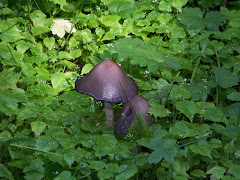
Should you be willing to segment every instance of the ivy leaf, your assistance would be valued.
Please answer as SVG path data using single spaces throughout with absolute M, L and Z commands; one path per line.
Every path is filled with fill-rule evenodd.
M 34 131 L 35 136 L 39 136 L 44 130 L 46 127 L 46 123 L 37 121 L 33 122 L 31 122 L 31 126 L 33 133 Z
M 176 105 L 176 109 L 178 110 L 189 118 L 192 123 L 193 121 L 194 116 L 198 111 L 197 107 L 195 103 L 195 102 L 184 100 L 183 101 L 179 101 L 174 105 Z
M 216 78 L 216 82 L 223 88 L 227 88 L 232 87 L 238 85 L 239 79 L 236 74 L 232 73 L 228 70 L 223 67 L 219 68 L 220 67 L 214 67 L 213 70 L 214 73 Z
M 128 18 L 134 13 L 136 8 L 135 5 L 133 1 L 126 1 L 116 0 L 114 1 L 113 1 L 109 4 L 107 5 L 109 10 L 111 14 L 115 15 L 115 14 L 119 16 L 124 19 L 127 18 Z
M 183 24 L 188 27 L 186 28 L 198 30 L 204 29 L 205 23 L 204 19 L 203 18 L 203 13 L 200 8 L 184 8 L 182 14 L 178 16 L 182 24 Z
M 117 53 L 120 59 L 122 60 L 128 57 L 130 58 L 132 64 L 136 65 L 136 64 L 141 66 L 142 67 L 147 66 L 150 72 L 155 72 L 160 69 L 169 69 L 167 68 L 174 69 L 178 69 L 179 65 L 177 60 L 175 58 L 168 56 L 165 52 L 161 51 L 154 46 L 150 44 L 148 44 L 141 40 L 136 38 L 134 39 L 129 38 L 125 38 L 123 39 L 117 40 L 111 48 L 110 51 L 113 53 Z M 127 49 L 126 47 L 127 44 Z

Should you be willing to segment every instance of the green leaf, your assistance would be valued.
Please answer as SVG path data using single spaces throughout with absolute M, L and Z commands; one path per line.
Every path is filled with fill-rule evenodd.
M 36 180 L 40 180 L 43 179 L 44 175 L 44 174 L 36 172 L 29 172 L 24 174 L 27 174 L 23 177 L 27 180 L 34 180 L 32 179 Z
M 38 170 L 43 167 L 44 163 L 44 161 L 42 161 L 40 157 L 37 158 L 31 161 L 30 165 L 24 167 L 23 172 L 27 172 L 31 171 Z
M 75 154 L 72 152 L 68 152 L 70 153 L 65 153 L 64 155 L 64 159 L 69 166 L 70 168 L 73 163 L 75 159 Z
M 237 178 L 240 178 L 240 165 L 232 164 L 234 165 L 231 165 L 228 171 L 228 173 L 233 175 Z
M 240 92 L 233 92 L 229 94 L 228 93 L 227 97 L 229 100 L 234 101 L 240 101 Z
M 74 148 L 75 144 L 75 142 L 70 136 L 63 132 L 56 132 L 55 134 L 54 132 L 54 136 L 53 134 L 54 139 L 66 149 L 69 149 Z
M 171 112 L 162 105 L 158 104 L 160 103 L 150 102 L 150 107 L 148 111 L 148 113 L 152 114 L 156 117 L 165 117 L 169 116 Z
M 81 75 L 89 73 L 93 67 L 91 64 L 85 64 L 82 69 L 81 71 Z
M 172 6 L 179 10 L 181 10 L 183 6 L 185 6 L 188 1 L 189 0 L 173 0 Z
M 227 88 L 238 85 L 239 79 L 236 74 L 232 73 L 228 70 L 223 67 L 222 68 L 216 67 L 214 67 L 213 70 L 214 73 L 216 78 L 216 82 L 223 88 Z
M 114 0 L 116 1 L 113 1 L 109 4 L 107 5 L 109 10 L 111 14 L 120 16 L 121 18 L 126 19 L 124 18 L 129 18 L 135 11 L 136 8 L 134 2 L 132 1 L 128 1 Z
M 10 180 L 14 180 L 14 179 L 10 171 L 1 163 L 0 164 L 0 177 L 1 177 L 5 179 L 5 178 Z
M 226 124 L 227 120 L 223 112 L 215 107 L 211 107 L 213 108 L 209 108 L 204 112 L 203 113 L 203 117 L 207 120 L 215 122 L 225 122 Z
M 22 53 L 23 54 L 31 47 L 31 43 L 30 42 L 26 42 L 26 41 L 21 40 L 16 43 L 18 45 L 16 47 L 18 51 Z
M 31 128 L 35 135 L 35 136 L 39 136 L 44 130 L 46 127 L 46 123 L 37 121 L 33 122 L 31 122 Z
M 19 113 L 18 104 L 18 100 L 16 98 L 12 98 L 4 95 L 0 95 L 0 112 L 1 112 L 9 116 L 13 115 L 17 115 Z
M 54 91 L 59 92 L 64 89 L 65 89 L 66 85 L 67 85 L 67 81 L 66 81 L 64 73 L 60 72 L 56 72 L 56 73 L 51 75 L 51 79 L 52 87 L 56 90 Z
M 214 166 L 214 167 L 207 171 L 206 174 L 212 174 L 218 179 L 219 179 L 223 178 L 224 174 L 226 171 L 224 167 L 216 166 Z
M 102 16 L 104 17 L 100 18 L 100 22 L 106 26 L 109 27 L 115 26 L 119 23 L 117 22 L 122 18 L 117 15 L 109 15 L 107 16 Z
M 24 38 L 20 33 L 21 31 L 16 27 L 18 26 L 15 26 L 11 27 L 11 28 L 4 31 L 0 34 L 0 39 L 5 42 L 14 42 Z
M 154 72 L 158 70 L 167 68 L 178 69 L 179 65 L 177 60 L 176 59 L 169 56 L 164 52 L 159 50 L 154 46 L 150 44 L 148 44 L 141 40 L 136 38 L 135 39 L 127 38 L 116 40 L 112 48 L 110 49 L 112 53 L 118 53 L 119 59 L 123 60 L 127 58 L 128 56 L 130 59 L 132 64 L 136 65 L 140 65 L 142 67 L 147 66 L 149 71 Z M 126 45 L 128 45 L 128 48 L 126 48 Z
M 36 118 L 38 113 L 39 113 L 39 107 L 38 107 L 33 103 L 31 103 L 27 102 L 29 103 L 24 103 L 25 107 L 25 108 L 22 109 L 19 114 L 17 118 L 18 118 L 18 120 L 22 121 L 26 119 L 32 118 Z
M 104 155 L 112 153 L 113 149 L 116 145 L 117 141 L 114 136 L 106 134 L 101 135 L 103 136 L 96 136 L 95 139 L 96 145 L 93 147 L 96 152 L 95 151 L 95 155 L 99 157 L 100 156 L 106 156 Z
M 205 17 L 206 23 L 205 25 L 208 30 L 213 31 L 218 31 L 219 29 L 219 27 L 223 22 L 226 18 L 223 15 L 216 11 L 211 11 L 207 12 L 207 13 Z
M 154 150 L 150 155 L 148 159 L 148 161 L 151 165 L 153 163 L 155 164 L 161 161 L 163 157 L 167 162 L 172 163 L 174 160 L 174 158 L 176 155 L 177 150 L 175 146 L 172 141 L 172 140 L 153 139 L 151 140 L 152 146 L 152 147 Z
M 178 110 L 190 119 L 191 122 L 193 122 L 194 115 L 198 112 L 197 107 L 195 103 L 195 102 L 184 100 L 182 101 L 178 101 L 175 105 L 177 110 Z
M 9 68 L 11 69 L 4 70 L 1 72 L 0 73 L 0 80 L 1 78 L 0 85 L 0 89 L 16 89 L 16 83 L 17 83 L 19 79 L 19 75 L 13 71 L 15 69 L 13 68 Z
M 82 50 L 81 49 L 77 49 L 70 52 L 70 53 L 73 59 L 75 59 L 81 56 L 82 54 Z
M 59 148 L 58 147 L 58 144 L 51 136 L 46 135 L 38 137 L 38 139 L 36 141 L 36 148 L 41 150 L 48 151 L 55 149 Z
M 181 100 L 188 99 L 190 98 L 190 94 L 189 91 L 182 87 L 181 87 L 174 85 L 170 93 L 170 98 L 171 96 L 172 100 L 176 100 L 183 99 Z
M 197 154 L 199 154 L 203 156 L 208 156 L 206 157 L 212 158 L 211 154 L 212 148 L 211 144 L 207 142 L 202 140 L 203 141 L 200 141 L 196 144 L 190 145 L 190 147 L 188 147 L 192 150 L 191 151 Z
M 55 178 L 53 179 L 56 180 L 67 180 L 65 179 L 70 180 L 75 180 L 76 178 L 71 175 L 71 172 L 67 171 L 63 171 Z
M 201 177 L 205 176 L 205 172 L 204 171 L 199 169 L 194 169 L 196 170 L 191 171 L 191 175 L 197 177 Z
M 188 7 L 184 8 L 182 14 L 179 15 L 179 19 L 183 25 L 184 24 L 186 26 L 188 27 L 186 28 L 198 30 L 204 29 L 205 23 L 204 19 L 203 18 L 203 13 L 200 8 L 186 8 Z
M 123 166 L 122 164 L 119 168 L 119 170 L 120 174 L 116 174 L 118 175 L 114 178 L 117 180 L 124 180 L 128 179 L 132 177 L 136 174 L 137 174 L 138 171 L 137 167 L 135 167 L 129 168 L 131 167 L 126 167 L 125 163 Z
M 159 4 L 158 8 L 160 11 L 164 11 L 171 12 L 172 10 L 171 5 L 172 7 L 172 0 L 168 1 L 169 0 L 162 0 Z
M 52 37 L 48 38 L 50 37 L 45 37 L 43 40 L 45 46 L 50 50 L 54 48 L 55 43 L 55 39 Z

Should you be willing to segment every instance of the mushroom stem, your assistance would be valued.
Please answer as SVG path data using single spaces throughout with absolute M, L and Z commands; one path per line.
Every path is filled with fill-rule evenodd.
M 114 116 L 112 104 L 108 102 L 105 102 L 105 108 L 106 122 L 106 126 L 109 127 L 114 128 Z

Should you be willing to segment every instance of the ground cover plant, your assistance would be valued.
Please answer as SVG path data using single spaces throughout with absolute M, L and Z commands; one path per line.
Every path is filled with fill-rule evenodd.
M 89 0 L 1 0 L 0 5 L 0 148 L 0 179 L 24 179 L 28 180 L 49 179 L 61 180 L 70 179 L 195 179 L 240 179 L 240 97 L 239 86 L 240 64 L 240 0 L 213 0 Z M 130 127 L 128 135 L 112 136 L 113 130 L 105 126 L 105 116 L 103 104 L 84 94 L 80 94 L 74 90 L 76 78 L 89 72 L 93 66 L 107 58 L 119 63 L 124 70 L 138 84 L 139 92 L 150 104 L 148 112 L 153 123 L 149 128 L 140 118 Z M 123 104 L 114 105 L 115 114 L 121 111 Z

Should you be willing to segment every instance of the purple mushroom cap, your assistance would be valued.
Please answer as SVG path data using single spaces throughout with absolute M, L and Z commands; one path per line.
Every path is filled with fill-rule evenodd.
M 149 108 L 149 104 L 145 99 L 138 95 L 137 95 L 133 98 L 123 106 L 123 108 L 121 112 L 121 115 L 118 117 L 115 129 L 116 134 L 121 134 L 119 133 L 127 134 L 128 130 L 132 123 L 136 118 L 136 116 L 140 111 L 147 124 L 150 125 L 150 119 L 148 115 L 147 116 L 147 112 Z
M 133 98 L 137 93 L 138 89 L 137 85 L 134 81 L 134 80 L 127 76 L 126 74 L 118 64 L 111 60 L 107 59 L 97 64 L 84 78 L 78 77 L 75 83 L 75 88 L 78 92 L 87 94 L 93 97 L 98 100 L 101 100 L 113 103 L 118 103 L 122 102 L 126 103 L 129 99 Z

